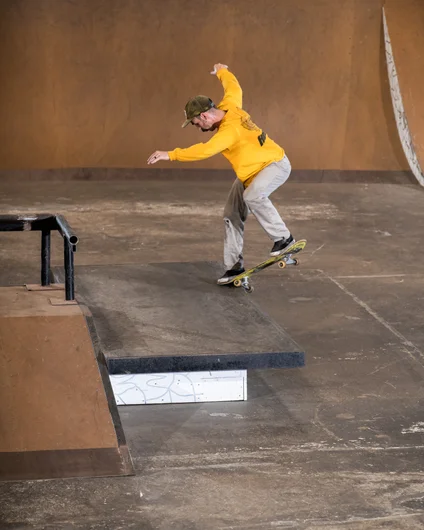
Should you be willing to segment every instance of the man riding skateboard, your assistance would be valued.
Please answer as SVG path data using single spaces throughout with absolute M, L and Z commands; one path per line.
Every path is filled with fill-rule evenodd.
M 228 66 L 220 63 L 214 65 L 213 72 L 223 84 L 224 96 L 221 102 L 216 106 L 208 96 L 199 95 L 189 100 L 185 107 L 186 119 L 182 127 L 192 124 L 203 132 L 217 131 L 207 143 L 200 143 L 184 149 L 177 148 L 172 151 L 156 151 L 148 158 L 148 164 L 153 164 L 161 160 L 166 160 L 186 162 L 205 159 L 220 153 L 227 158 L 234 170 L 237 177 L 230 191 L 224 211 L 225 234 L 224 243 L 224 265 L 227 270 L 217 283 L 222 284 L 228 283 L 231 279 L 244 272 L 243 246 L 244 225 L 250 210 L 274 244 L 271 251 L 271 256 L 277 256 L 295 241 L 269 198 L 271 194 L 287 180 L 291 171 L 291 165 L 283 149 L 267 136 L 251 119 L 249 114 L 242 109 L 242 90 L 235 76 L 228 70 Z

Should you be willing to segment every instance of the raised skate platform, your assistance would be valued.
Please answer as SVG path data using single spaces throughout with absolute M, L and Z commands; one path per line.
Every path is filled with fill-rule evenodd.
M 93 344 L 87 329 L 86 319 L 79 305 L 65 302 L 65 289 L 28 289 L 22 286 L 0 288 L 0 423 L 1 427 L 0 446 L 0 480 L 14 480 L 131 475 L 134 471 L 102 356 Z
M 192 263 L 169 263 L 92 266 L 80 266 L 76 268 L 76 299 L 90 309 L 99 346 L 105 357 L 116 396 L 118 384 L 122 385 L 128 398 L 132 390 L 140 396 L 126 400 L 117 397 L 118 404 L 143 402 L 196 401 L 246 399 L 246 370 L 262 368 L 288 368 L 304 366 L 304 352 L 281 328 L 261 311 L 251 296 L 236 288 L 216 286 L 216 279 L 221 271 L 219 264 L 208 262 Z M 149 373 L 147 380 L 130 376 Z M 59 269 L 55 274 L 56 281 L 61 281 Z M 190 374 L 194 372 L 199 372 L 193 381 Z M 155 392 L 155 397 L 145 395 L 149 391 Z M 169 390 L 176 385 L 181 392 Z M 208 388 L 206 397 L 204 389 L 206 384 Z M 232 397 L 226 397 L 228 389 Z M 219 388 L 218 394 L 212 388 Z

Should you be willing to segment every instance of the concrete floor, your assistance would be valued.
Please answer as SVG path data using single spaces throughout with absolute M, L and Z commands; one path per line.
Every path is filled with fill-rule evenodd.
M 300 267 L 281 271 L 275 266 L 254 277 L 255 291 L 250 298 L 306 350 L 306 368 L 248 372 L 248 402 L 121 407 L 120 414 L 137 472 L 136 477 L 4 483 L 0 485 L 1 528 L 68 529 L 180 529 L 189 530 L 246 529 L 415 529 L 424 527 L 424 329 L 422 325 L 424 247 L 420 245 L 424 228 L 423 189 L 412 185 L 374 184 L 301 184 L 288 182 L 273 198 L 295 237 L 309 240 Z M 2 213 L 63 213 L 80 238 L 75 264 L 130 263 L 218 260 L 222 253 L 222 211 L 230 181 L 171 182 L 158 179 L 139 182 L 42 182 L 3 184 L 0 202 Z M 1 233 L 0 285 L 38 282 L 39 235 L 34 233 Z M 246 265 L 262 261 L 271 246 L 253 217 L 246 226 Z M 53 245 L 54 264 L 62 264 L 62 251 L 59 236 Z

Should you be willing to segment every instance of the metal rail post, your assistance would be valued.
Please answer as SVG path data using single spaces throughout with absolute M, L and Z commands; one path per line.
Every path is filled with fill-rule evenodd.
M 46 286 L 50 285 L 50 273 L 51 251 L 51 230 L 42 230 L 42 234 L 41 237 L 42 241 L 41 256 L 41 285 Z

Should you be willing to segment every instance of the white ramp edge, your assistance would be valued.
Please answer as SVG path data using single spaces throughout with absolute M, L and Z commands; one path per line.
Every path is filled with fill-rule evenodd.
M 240 370 L 236 371 L 219 371 L 185 372 L 146 374 L 109 375 L 117 406 L 128 405 L 153 404 L 188 403 L 231 401 L 240 401 L 247 400 L 247 370 Z
M 420 185 L 424 186 L 424 175 L 416 154 L 407 119 L 401 94 L 399 82 L 393 54 L 384 7 L 383 8 L 383 17 L 385 44 L 386 60 L 393 107 L 398 131 L 403 149 L 409 165 L 414 175 L 417 179 Z

